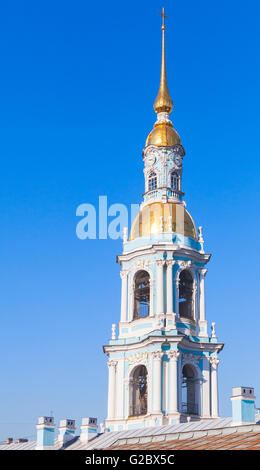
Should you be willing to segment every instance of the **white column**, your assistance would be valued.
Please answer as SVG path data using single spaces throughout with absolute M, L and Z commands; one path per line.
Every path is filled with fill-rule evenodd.
M 163 361 L 162 364 L 163 371 L 162 372 L 163 379 L 162 384 L 162 395 L 163 393 L 162 402 L 162 410 L 167 411 L 168 407 L 168 398 L 169 400 L 168 393 L 168 361 Z
M 201 269 L 200 272 L 200 316 L 199 320 L 201 321 L 205 321 L 205 278 L 207 271 L 207 269 Z
M 153 413 L 161 413 L 161 359 L 163 354 L 162 351 L 158 350 L 159 351 L 155 351 L 152 353 L 153 359 L 153 409 Z
M 170 371 L 170 382 L 169 386 L 170 392 L 170 399 L 169 414 L 177 413 L 178 411 L 178 358 L 180 354 L 180 352 L 176 350 L 170 350 L 168 354 L 170 360 L 169 365 Z
M 116 399 L 115 395 L 116 387 L 116 368 L 117 362 L 113 360 L 109 359 L 107 364 L 108 364 L 109 373 L 108 386 L 108 419 L 114 418 L 115 416 L 115 407 Z
M 176 319 L 179 318 L 179 279 L 176 279 L 175 284 L 175 298 L 176 306 L 175 304 L 176 315 Z
M 160 259 L 161 260 L 156 260 L 157 268 L 157 315 L 163 314 L 164 312 L 164 298 L 163 279 L 163 268 L 165 261 Z
M 120 274 L 121 280 L 122 278 L 121 295 L 121 322 L 126 322 L 127 320 L 127 280 L 128 272 L 124 270 L 121 270 Z
M 116 417 L 119 418 L 123 418 L 123 399 L 124 379 L 124 359 L 120 359 L 118 362 L 116 372 Z
M 217 369 L 219 362 L 219 361 L 216 356 L 212 356 L 211 358 L 210 356 L 211 370 L 211 411 L 212 417 L 218 417 L 218 386 Z
M 151 413 L 153 409 L 152 396 L 152 389 L 153 385 L 152 381 L 152 377 L 151 368 L 152 370 L 151 363 L 149 369 L 148 367 L 147 384 L 148 396 L 147 411 L 149 415 Z
M 210 400 L 211 402 L 210 395 L 210 366 L 209 362 L 208 357 L 203 357 L 203 364 L 202 379 L 203 377 L 202 384 L 202 404 L 203 402 L 202 416 L 206 418 L 210 417 Z
M 167 293 L 166 291 L 167 299 L 167 314 L 173 314 L 173 279 L 172 272 L 173 266 L 175 263 L 175 261 L 171 259 L 170 259 L 166 261 L 167 267 Z

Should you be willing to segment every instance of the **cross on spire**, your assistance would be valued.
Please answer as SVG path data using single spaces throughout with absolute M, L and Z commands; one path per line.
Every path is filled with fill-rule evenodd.
M 164 7 L 163 6 L 162 10 L 163 11 L 158 13 L 162 16 L 162 29 L 165 29 L 165 18 L 168 18 L 168 16 L 166 16 L 164 11 Z

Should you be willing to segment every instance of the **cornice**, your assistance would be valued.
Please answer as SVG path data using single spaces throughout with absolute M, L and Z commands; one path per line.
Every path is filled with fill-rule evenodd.
M 175 344 L 184 349 L 188 349 L 191 351 L 198 351 L 215 352 L 219 353 L 224 347 L 224 343 L 209 343 L 211 342 L 204 343 L 194 342 L 184 335 L 180 335 L 164 336 L 158 335 L 154 336 L 150 335 L 142 340 L 131 343 L 126 344 L 104 345 L 103 348 L 104 353 L 108 355 L 112 352 L 121 352 L 134 350 L 145 347 L 151 345 L 157 345 L 158 347 L 163 345 L 166 343 Z
M 144 247 L 140 247 L 136 248 L 129 252 L 117 255 L 117 263 L 121 265 L 122 262 L 132 261 L 134 259 L 138 257 L 157 254 L 157 253 L 166 251 L 166 252 L 170 251 L 173 252 L 173 258 L 183 257 L 187 257 L 196 262 L 207 264 L 211 258 L 211 254 L 202 253 L 192 248 L 186 247 L 180 247 L 174 243 L 169 243 L 168 241 L 162 242 L 148 245 Z

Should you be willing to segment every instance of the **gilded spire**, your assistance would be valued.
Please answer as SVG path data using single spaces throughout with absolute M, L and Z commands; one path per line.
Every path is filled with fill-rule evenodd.
M 158 94 L 156 99 L 154 103 L 154 109 L 157 114 L 163 112 L 171 113 L 173 109 L 173 102 L 170 96 L 168 89 L 166 73 L 165 54 L 165 25 L 164 21 L 167 17 L 164 12 L 164 7 L 161 13 L 162 19 L 162 51 L 161 72 L 160 85 Z

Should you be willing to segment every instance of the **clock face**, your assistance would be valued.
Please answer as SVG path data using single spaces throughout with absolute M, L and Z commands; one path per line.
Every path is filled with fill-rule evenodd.
M 182 158 L 179 156 L 181 155 L 175 154 L 174 159 L 175 164 L 179 167 L 180 165 L 181 167 L 182 162 Z

